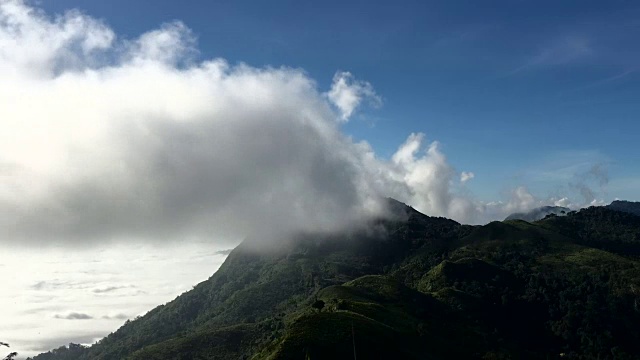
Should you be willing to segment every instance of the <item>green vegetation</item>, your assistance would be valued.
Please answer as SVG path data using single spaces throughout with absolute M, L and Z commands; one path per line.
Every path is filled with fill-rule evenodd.
M 640 217 L 606 208 L 591 208 L 530 223 L 519 220 L 495 222 L 479 227 L 466 226 L 447 219 L 431 218 L 393 201 L 394 210 L 407 214 L 394 221 L 377 221 L 369 228 L 377 230 L 328 236 L 302 235 L 277 251 L 256 253 L 246 242 L 232 252 L 218 272 L 179 297 L 126 324 L 91 347 L 62 348 L 37 356 L 34 360 L 89 359 L 345 359 L 359 358 L 446 359 L 452 358 L 481 359 L 634 359 L 640 350 Z
M 38 355 L 37 358 L 40 360 L 71 360 L 76 359 L 83 355 L 87 348 L 79 344 L 70 343 L 68 346 L 64 346 L 43 354 Z

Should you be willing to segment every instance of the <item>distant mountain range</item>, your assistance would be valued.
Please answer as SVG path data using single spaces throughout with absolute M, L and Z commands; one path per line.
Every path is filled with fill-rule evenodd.
M 532 222 L 544 219 L 547 215 L 553 214 L 559 216 L 565 215 L 571 211 L 571 209 L 565 207 L 555 206 L 545 206 L 536 208 L 527 212 L 521 213 L 514 213 L 508 216 L 505 220 L 522 220 Z
M 607 205 L 607 208 L 614 210 L 619 211 L 630 213 L 635 215 L 640 216 L 640 202 L 635 202 L 616 200 L 617 201 L 613 201 L 610 205 Z
M 71 345 L 36 356 L 33 360 L 146 359 L 442 359 L 635 359 L 640 352 L 640 217 L 606 207 L 593 207 L 533 222 L 511 220 L 479 226 L 462 225 L 452 220 L 427 216 L 391 199 L 390 206 L 402 215 L 393 220 L 374 220 L 367 231 L 355 230 L 339 234 L 304 234 L 269 252 L 256 252 L 247 241 L 233 250 L 217 272 L 188 292 L 132 321 L 90 347 Z
M 544 219 L 548 215 L 564 216 L 571 212 L 571 209 L 565 207 L 555 206 L 543 206 L 531 210 L 527 212 L 519 213 L 514 213 L 508 216 L 505 220 L 522 220 L 532 222 Z M 616 200 L 605 207 L 616 211 L 620 211 L 640 216 L 640 202 L 635 202 Z

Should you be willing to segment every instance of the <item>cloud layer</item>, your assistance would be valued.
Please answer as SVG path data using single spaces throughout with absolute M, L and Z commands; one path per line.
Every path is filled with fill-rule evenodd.
M 10 344 L 22 357 L 35 355 L 69 343 L 91 344 L 118 328 L 124 321 L 145 313 L 159 304 L 169 301 L 211 275 L 224 262 L 225 256 L 216 254 L 224 248 L 210 241 L 178 243 L 140 243 L 98 244 L 83 250 L 66 246 L 42 249 L 2 246 L 11 256 L 2 257 L 6 268 L 3 273 L 3 291 L 0 297 L 3 320 L 0 324 L 1 340 Z

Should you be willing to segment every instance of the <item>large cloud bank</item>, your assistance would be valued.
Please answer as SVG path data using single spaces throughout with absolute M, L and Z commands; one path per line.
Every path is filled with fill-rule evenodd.
M 425 144 L 423 134 L 411 134 L 390 161 L 379 159 L 367 142 L 355 142 L 341 132 L 340 127 L 363 104 L 381 102 L 370 83 L 356 80 L 350 73 L 337 72 L 331 88 L 323 92 L 303 70 L 287 68 L 256 68 L 245 65 L 231 65 L 221 59 L 198 61 L 195 38 L 182 22 L 171 23 L 132 39 L 121 39 L 104 23 L 74 10 L 58 16 L 48 15 L 19 0 L 0 0 L 0 214 L 5 241 L 77 241 L 129 238 L 154 239 L 217 238 L 236 239 L 252 233 L 265 234 L 272 231 L 335 230 L 383 211 L 379 197 L 392 196 L 430 215 L 447 216 L 463 222 L 485 221 L 487 206 L 455 194 L 454 188 L 474 176 L 457 172 L 448 164 L 437 143 Z

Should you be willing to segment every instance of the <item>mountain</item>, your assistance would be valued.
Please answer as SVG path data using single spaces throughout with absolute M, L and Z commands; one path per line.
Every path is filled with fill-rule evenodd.
M 613 210 L 625 212 L 640 216 L 640 202 L 634 202 L 617 200 L 615 201 L 605 207 Z
M 553 214 L 559 216 L 563 216 L 571 211 L 569 208 L 557 206 L 543 206 L 529 211 L 524 213 L 514 213 L 508 216 L 505 220 L 522 220 L 532 222 L 544 219 L 547 215 Z
M 640 353 L 640 256 L 640 217 L 602 207 L 594 207 L 532 223 L 519 220 L 493 222 L 484 226 L 466 226 L 444 218 L 428 217 L 403 204 L 390 201 L 398 216 L 393 220 L 376 220 L 363 229 L 337 234 L 302 234 L 267 252 L 256 252 L 248 241 L 235 248 L 213 276 L 173 300 L 130 322 L 90 347 L 64 347 L 36 356 L 34 360 L 107 359 L 366 359 L 388 358 L 407 359 L 513 359 L 597 359 L 633 359 Z

